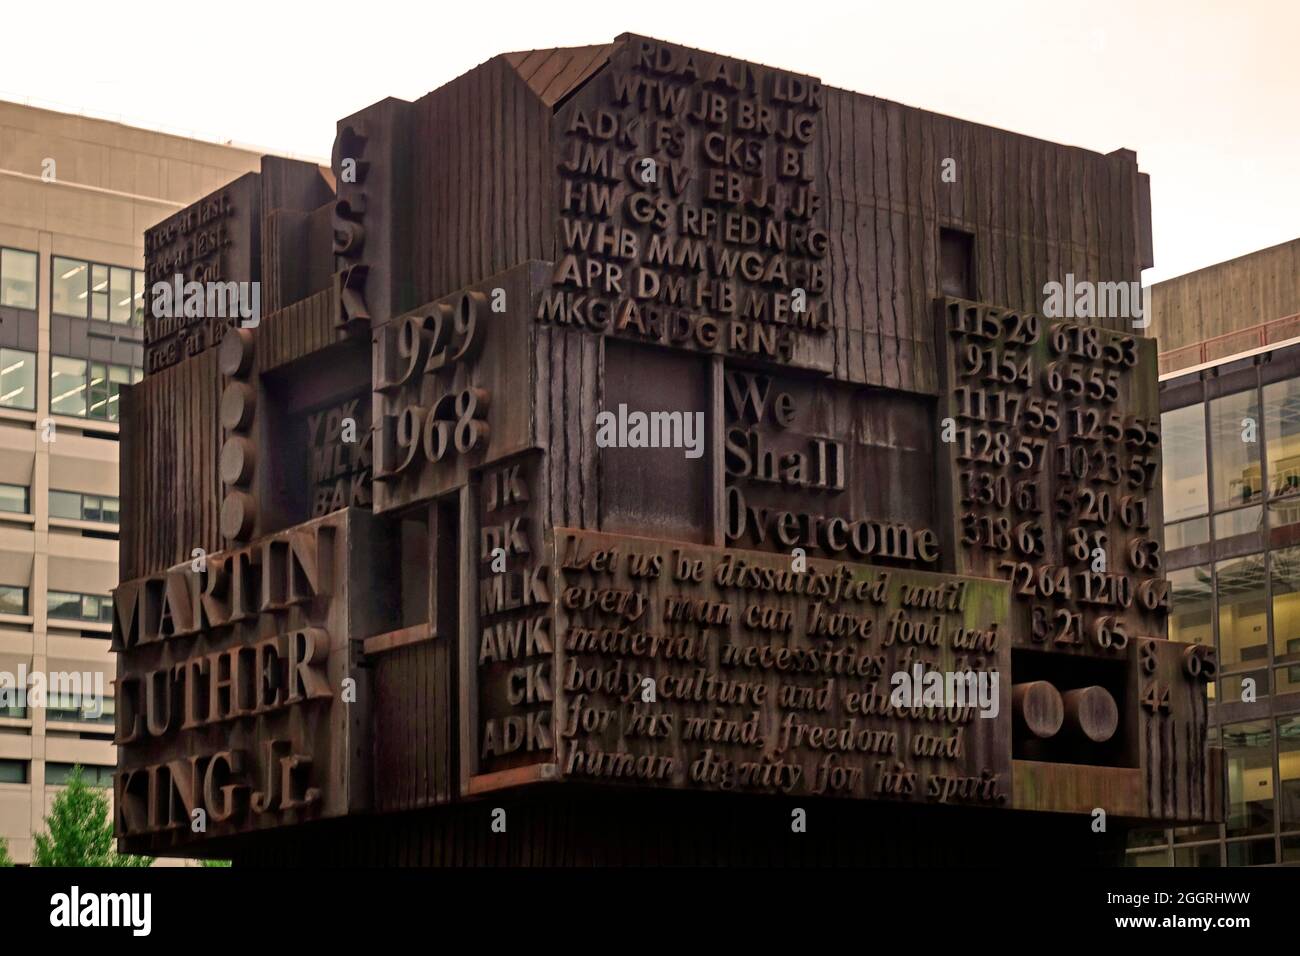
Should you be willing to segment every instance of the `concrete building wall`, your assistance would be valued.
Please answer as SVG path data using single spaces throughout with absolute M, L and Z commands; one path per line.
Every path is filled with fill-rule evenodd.
M 1300 336 L 1300 238 L 1287 242 L 1155 284 L 1147 290 L 1147 305 L 1152 322 L 1150 332 L 1158 339 L 1162 375 Z
M 143 330 L 135 323 L 57 316 L 53 298 L 55 256 L 134 270 L 143 269 L 143 230 L 241 174 L 258 169 L 261 153 L 0 101 L 0 248 L 36 254 L 36 308 L 4 307 L 5 264 L 0 260 L 0 346 L 11 361 L 0 361 L 0 486 L 27 488 L 28 513 L 0 510 L 0 588 L 27 588 L 25 613 L 0 613 L 0 681 L 4 674 L 68 672 L 89 675 L 111 698 L 114 669 L 107 622 L 52 617 L 49 592 L 107 596 L 117 581 L 117 525 L 102 498 L 118 496 L 118 427 L 111 414 L 71 414 L 52 408 L 51 356 L 86 362 L 86 395 L 96 393 L 96 367 L 139 367 Z M 22 717 L 0 707 L 0 831 L 15 862 L 28 863 L 65 765 L 114 766 L 111 722 L 72 720 L 46 706 L 28 706 Z M 30 401 L 5 404 L 4 375 L 33 355 L 35 392 Z M 77 493 L 89 520 L 65 515 Z M 50 490 L 64 493 L 56 510 L 52 515 Z M 94 277 L 90 266 L 88 291 L 93 300 Z

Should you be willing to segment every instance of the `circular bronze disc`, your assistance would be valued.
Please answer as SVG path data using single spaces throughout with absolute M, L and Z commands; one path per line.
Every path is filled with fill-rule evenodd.
M 223 335 L 219 348 L 219 363 L 222 374 L 233 377 L 243 377 L 251 369 L 254 351 L 254 339 L 252 330 L 240 328 L 231 328 Z
M 245 492 L 235 490 L 228 493 L 223 502 L 220 514 L 220 525 L 223 536 L 232 540 L 246 539 L 252 531 L 255 511 L 253 498 Z
M 252 478 L 254 463 L 254 445 L 247 437 L 232 434 L 226 441 L 220 454 L 220 472 L 223 482 L 229 485 L 245 484 Z
M 248 383 L 233 381 L 227 384 L 221 399 L 220 414 L 222 426 L 228 430 L 245 430 L 252 422 L 256 399 L 256 390 Z

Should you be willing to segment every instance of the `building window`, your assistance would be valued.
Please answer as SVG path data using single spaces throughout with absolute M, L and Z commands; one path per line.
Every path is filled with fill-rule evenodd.
M 1227 764 L 1229 799 L 1226 832 L 1229 837 L 1273 833 L 1274 812 L 1272 735 L 1269 721 L 1253 721 L 1230 724 L 1223 727 L 1223 738 Z
M 1270 555 L 1270 575 L 1272 598 L 1274 641 L 1273 646 L 1274 660 L 1281 661 L 1291 659 L 1300 664 L 1300 546 L 1273 550 Z
M 77 722 L 81 720 L 81 710 L 79 699 L 72 695 L 51 695 L 46 704 L 47 721 Z
M 1168 620 L 1168 635 L 1171 640 L 1214 647 L 1212 600 L 1213 588 L 1209 565 L 1186 568 L 1169 572 L 1167 576 L 1170 589 L 1170 612 Z M 1209 699 L 1214 699 L 1215 684 L 1211 682 L 1207 686 Z
M 1130 853 L 1127 858 L 1126 865 L 1134 867 L 1168 867 L 1170 863 L 1170 852 L 1167 847 L 1152 851 L 1147 851 Z
M 143 327 L 145 296 L 145 273 L 139 270 L 133 270 L 133 302 L 132 319 L 134 324 Z
M 11 783 L 24 784 L 28 782 L 28 774 L 29 762 L 24 760 L 0 759 L 0 783 Z
M 0 347 L 0 406 L 30 410 L 35 409 L 35 391 L 36 357 L 33 353 Z
M 1276 531 L 1289 525 L 1300 524 L 1300 498 L 1290 498 L 1269 503 L 1269 523 L 1272 530 Z
M 53 312 L 60 315 L 101 320 L 122 324 L 143 324 L 144 276 L 141 271 L 124 267 L 93 263 L 82 260 L 56 256 L 53 260 Z
M 1172 833 L 1174 843 L 1196 843 L 1219 838 L 1219 824 L 1204 824 L 1195 826 L 1173 828 Z M 1211 741 L 1209 746 L 1216 746 L 1215 742 Z
M 104 696 L 97 707 L 93 699 L 87 699 L 89 695 L 73 693 L 51 693 L 46 701 L 47 720 L 69 722 L 92 723 L 113 725 L 115 721 L 115 703 L 113 698 Z
M 1229 675 L 1224 675 L 1221 679 L 1223 702 L 1249 702 L 1269 695 L 1270 691 L 1269 673 L 1266 667 L 1257 670 L 1241 672 Z
M 1218 562 L 1216 566 L 1216 588 L 1218 600 L 1219 650 L 1221 666 L 1225 669 L 1240 669 L 1240 665 L 1267 665 L 1268 655 L 1266 580 L 1263 554 Z
M 86 413 L 86 361 L 51 355 L 51 396 L 50 407 L 52 412 L 65 415 L 84 417 Z
M 1165 520 L 1170 523 L 1185 518 L 1206 515 L 1208 508 L 1206 444 L 1204 405 L 1198 404 L 1164 413 L 1161 417 L 1161 428 L 1163 453 L 1163 491 Z
M 1274 673 L 1275 680 L 1274 685 L 1276 694 L 1286 694 L 1300 691 L 1300 663 L 1293 663 L 1276 669 Z M 1285 642 L 1290 648 L 1289 653 L 1300 652 L 1300 639 L 1290 639 Z
M 1127 848 L 1129 851 L 1168 845 L 1168 832 L 1164 829 L 1133 829 L 1128 832 L 1127 839 Z
M 55 256 L 53 260 L 52 303 L 52 311 L 57 314 L 83 317 L 87 316 L 88 300 L 87 286 L 89 277 L 89 266 L 87 262 Z
M 109 269 L 110 290 L 109 295 L 109 322 L 127 324 L 131 322 L 133 311 L 133 269 L 114 266 Z
M 28 589 L 24 587 L 5 585 L 0 585 L 0 613 L 18 615 L 28 615 Z
M 26 687 L 18 687 L 12 682 L 12 674 L 7 681 L 0 684 L 0 718 L 23 719 L 27 717 L 27 703 L 26 699 L 27 691 Z
M 119 519 L 119 499 L 115 497 L 51 490 L 49 500 L 50 517 L 117 524 Z
M 1257 866 L 1273 864 L 1275 860 L 1275 851 L 1273 839 L 1230 842 L 1226 845 L 1228 866 Z
M 1261 501 L 1263 484 L 1260 463 L 1259 409 L 1256 390 L 1216 398 L 1210 402 L 1210 448 L 1213 461 L 1214 510 L 1225 510 Z
M 107 322 L 109 316 L 109 266 L 91 263 L 90 272 L 90 318 Z
M 37 309 L 37 257 L 36 253 L 7 249 L 0 249 L 0 305 L 33 310 Z
M 112 622 L 112 596 L 57 591 L 49 590 L 47 594 L 47 616 L 56 619 L 108 623 Z
M 117 422 L 119 413 L 121 387 L 141 380 L 142 370 L 127 366 L 98 363 L 60 356 L 51 356 L 51 412 L 76 417 L 86 417 Z
M 118 420 L 119 412 L 120 389 L 122 385 L 128 385 L 137 380 L 132 378 L 132 368 L 125 366 L 91 363 L 90 368 L 89 401 L 88 413 L 90 417 L 114 421 Z
M 1268 487 L 1270 497 L 1300 494 L 1300 380 L 1293 379 L 1264 385 L 1263 391 L 1265 434 L 1268 445 Z
M 1214 515 L 1214 534 L 1217 541 L 1225 541 L 1237 536 L 1259 534 L 1263 529 L 1263 506 L 1252 506 Z
M 1187 568 L 1168 572 L 1171 604 L 1169 620 L 1169 638 L 1176 641 L 1213 646 L 1213 626 L 1211 610 L 1213 591 L 1209 566 Z
M 7 512 L 21 514 L 30 514 L 30 498 L 29 489 L 25 486 L 6 484 L 0 484 L 0 512 Z
M 112 787 L 113 783 L 112 779 L 115 768 L 110 766 L 81 765 L 83 781 L 89 786 L 107 788 Z M 47 786 L 64 786 L 70 780 L 77 765 L 65 763 L 47 762 L 45 769 L 45 782 Z
M 1178 867 L 1220 867 L 1220 842 L 1213 843 L 1187 847 L 1177 847 L 1174 851 L 1174 865 Z
M 1277 726 L 1279 758 L 1279 812 L 1282 830 L 1300 831 L 1300 714 L 1279 718 Z
M 1209 519 L 1203 516 L 1171 524 L 1166 524 L 1165 528 L 1166 538 L 1166 553 L 1171 552 L 1184 548 L 1208 544 L 1210 540 Z

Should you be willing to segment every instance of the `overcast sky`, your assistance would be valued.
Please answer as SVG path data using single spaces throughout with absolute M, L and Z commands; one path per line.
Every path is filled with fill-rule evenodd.
M 1099 152 L 1131 147 L 1152 180 L 1156 267 L 1142 276 L 1147 284 L 1300 236 L 1300 3 L 1295 0 L 1130 0 L 1097 2 L 981 0 L 963 2 L 764 0 L 494 2 L 490 0 L 349 0 L 345 2 L 223 1 L 205 4 L 63 0 L 59 3 L 5 3 L 0 98 L 108 115 L 126 122 L 320 159 L 329 157 L 336 120 L 388 95 L 413 100 L 500 52 L 599 43 L 630 31 L 820 77 L 831 85 Z

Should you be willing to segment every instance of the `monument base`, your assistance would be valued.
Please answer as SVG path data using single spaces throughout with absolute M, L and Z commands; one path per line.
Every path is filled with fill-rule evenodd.
M 540 786 L 474 802 L 396 814 L 332 821 L 260 835 L 257 841 L 231 851 L 235 866 L 802 866 L 971 867 L 1007 865 L 1112 866 L 1123 864 L 1126 825 L 1109 819 L 1107 833 L 1093 832 L 1091 816 L 950 807 L 912 806 L 858 801 L 679 793 L 610 792 L 564 787 L 562 791 Z M 806 832 L 793 832 L 794 810 L 806 810 Z M 505 833 L 492 831 L 496 809 L 504 810 Z

